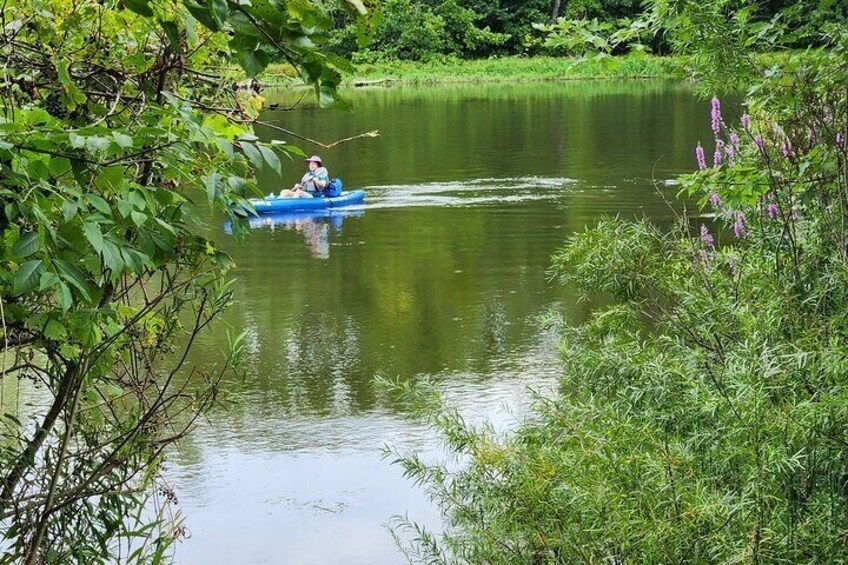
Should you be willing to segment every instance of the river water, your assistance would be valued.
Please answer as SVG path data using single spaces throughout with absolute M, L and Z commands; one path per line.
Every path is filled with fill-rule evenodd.
M 267 94 L 281 108 L 266 113 L 265 119 L 324 142 L 379 128 L 382 136 L 319 151 L 333 176 L 342 176 L 346 186 L 366 188 L 366 205 L 340 215 L 276 217 L 258 221 L 246 240 L 234 241 L 219 222 L 209 228 L 237 263 L 237 305 L 224 314 L 224 322 L 194 350 L 194 362 L 202 364 L 226 343 L 225 330 L 247 332 L 247 376 L 227 382 L 231 403 L 215 411 L 170 457 L 166 473 L 177 493 L 189 535 L 176 549 L 176 563 L 208 565 L 242 563 L 309 564 L 403 563 L 385 525 L 393 515 L 401 514 L 438 529 L 438 515 L 425 496 L 381 453 L 384 445 L 439 458 L 438 439 L 421 424 L 410 420 L 372 385 L 374 377 L 437 380 L 470 421 L 490 420 L 502 431 L 516 425 L 527 412 L 531 388 L 549 394 L 555 390 L 559 371 L 555 337 L 542 330 L 539 319 L 552 309 L 577 322 L 585 312 L 572 293 L 547 281 L 551 255 L 568 236 L 602 215 L 646 216 L 663 225 L 673 220 L 674 212 L 665 200 L 677 192 L 668 180 L 695 167 L 693 145 L 708 138 L 708 103 L 697 99 L 687 86 L 662 82 L 578 82 L 379 89 L 349 92 L 353 113 L 321 111 L 307 104 L 288 109 L 300 96 L 289 92 Z M 263 177 L 265 193 L 294 183 L 304 171 L 302 162 L 284 162 L 284 178 Z M 265 140 L 279 135 L 270 130 L 258 131 Z

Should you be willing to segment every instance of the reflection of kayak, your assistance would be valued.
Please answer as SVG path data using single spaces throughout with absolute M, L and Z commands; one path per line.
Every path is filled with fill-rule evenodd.
M 304 211 L 317 210 L 346 206 L 363 202 L 365 198 L 365 191 L 361 190 L 347 191 L 336 197 L 306 198 L 282 198 L 274 196 L 261 199 L 249 199 L 258 214 L 265 214 L 279 212 Z
M 315 222 L 327 222 L 339 231 L 344 219 L 362 217 L 366 211 L 359 209 L 350 210 L 335 208 L 324 208 L 313 210 L 300 210 L 285 212 L 274 212 L 264 213 L 260 216 L 250 216 L 246 219 L 252 229 L 256 229 L 294 226 L 298 221 L 309 220 Z M 232 233 L 232 224 L 229 220 L 224 224 L 225 233 Z

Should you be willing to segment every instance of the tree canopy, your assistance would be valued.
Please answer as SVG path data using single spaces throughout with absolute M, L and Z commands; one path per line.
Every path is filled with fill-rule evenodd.
M 230 204 L 241 203 L 255 190 L 254 172 L 258 169 L 281 170 L 281 156 L 303 154 L 294 146 L 261 142 L 251 133 L 264 101 L 253 78 L 272 62 L 289 62 L 313 89 L 322 107 L 346 107 L 336 89 L 349 63 L 324 49 L 334 22 L 305 0 L 178 1 L 164 0 L 8 0 L 0 8 L 0 314 L 3 329 L 1 384 L 28 382 L 42 401 L 22 408 L 0 394 L 0 518 L 4 552 L 0 562 L 84 563 L 157 560 L 180 530 L 147 511 L 162 454 L 218 396 L 218 378 L 237 363 L 241 340 L 235 335 L 219 363 L 185 368 L 186 352 L 232 296 L 226 273 L 233 261 L 199 234 L 198 205 L 215 207 L 241 225 Z M 366 37 L 371 15 L 360 0 L 345 3 Z M 157 509 L 167 511 L 168 494 Z

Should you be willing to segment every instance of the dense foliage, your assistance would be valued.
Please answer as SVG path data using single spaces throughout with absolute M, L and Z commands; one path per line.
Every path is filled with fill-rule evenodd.
M 569 284 L 589 299 L 603 297 L 589 318 L 577 327 L 553 320 L 562 333 L 562 394 L 550 400 L 539 400 L 537 412 L 517 433 L 501 438 L 488 429 L 470 429 L 455 411 L 438 403 L 425 403 L 425 411 L 460 458 L 456 466 L 429 465 L 414 456 L 399 457 L 409 476 L 423 483 L 444 511 L 448 530 L 440 536 L 400 520 L 398 533 L 413 527 L 413 543 L 408 548 L 413 561 L 426 563 L 838 563 L 848 559 L 848 27 L 831 23 L 820 29 L 824 48 L 758 74 L 756 69 L 737 66 L 753 46 L 735 17 L 725 21 L 727 27 L 700 18 L 726 2 L 666 2 L 683 24 L 675 41 L 688 42 L 712 66 L 698 69 L 708 85 L 721 85 L 723 73 L 743 73 L 753 82 L 744 116 L 731 117 L 713 97 L 710 118 L 715 141 L 697 145 L 694 154 L 699 171 L 681 178 L 683 190 L 700 195 L 708 216 L 715 219 L 695 223 L 683 216 L 674 230 L 663 232 L 648 222 L 605 219 L 586 232 L 573 236 L 554 258 L 554 278 Z M 741 51 L 723 67 L 715 53 L 725 40 Z M 725 76 L 724 85 L 734 85 L 738 76 Z M 419 401 L 421 392 L 404 392 Z
M 821 26 L 848 20 L 848 4 L 834 0 L 815 2 L 784 0 L 765 2 L 753 0 L 726 0 L 707 2 L 680 0 L 387 0 L 383 3 L 382 20 L 375 23 L 375 41 L 366 49 L 360 49 L 355 42 L 356 32 L 353 26 L 335 33 L 330 42 L 335 52 L 366 62 L 382 59 L 423 60 L 448 56 L 472 58 L 506 55 L 581 55 L 587 52 L 622 53 L 634 48 L 661 53 L 688 53 L 703 26 L 735 24 L 737 30 L 745 30 L 744 38 L 753 42 L 755 50 L 765 53 L 773 44 L 773 33 L 781 32 L 780 45 L 784 47 L 803 47 L 819 44 Z M 348 21 L 331 0 L 324 5 L 327 13 L 343 27 Z M 722 44 L 729 50 L 736 47 L 730 40 Z
M 159 561 L 180 527 L 162 519 L 174 496 L 163 486 L 161 505 L 144 505 L 155 489 L 163 450 L 182 435 L 217 397 L 219 377 L 238 360 L 239 339 L 234 336 L 219 363 L 193 368 L 184 367 L 189 347 L 232 297 L 226 274 L 231 259 L 198 234 L 196 202 L 231 213 L 230 200 L 241 202 L 254 188 L 253 171 L 258 168 L 280 169 L 280 153 L 297 153 L 297 149 L 262 143 L 251 133 L 263 101 L 254 87 L 233 70 L 236 60 L 250 77 L 273 61 L 285 60 L 297 67 L 324 107 L 343 105 L 335 90 L 346 62 L 319 49 L 333 23 L 308 2 L 123 0 L 8 0 L 0 8 L 0 317 L 3 330 L 0 410 L 0 563 L 78 563 Z M 351 0 L 351 9 L 365 14 L 362 3 Z

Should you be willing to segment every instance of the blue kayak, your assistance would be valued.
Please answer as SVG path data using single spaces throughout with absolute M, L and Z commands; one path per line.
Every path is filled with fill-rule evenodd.
M 272 196 L 261 199 L 250 199 L 257 213 L 262 214 L 281 212 L 286 212 L 316 210 L 346 206 L 361 203 L 365 198 L 365 190 L 344 191 L 340 196 L 334 197 L 304 198 L 283 198 Z

